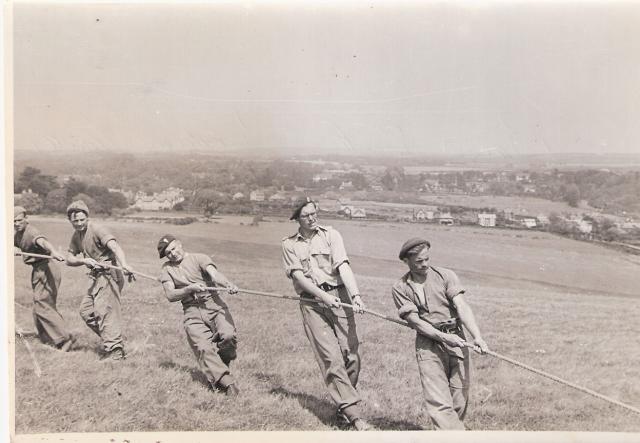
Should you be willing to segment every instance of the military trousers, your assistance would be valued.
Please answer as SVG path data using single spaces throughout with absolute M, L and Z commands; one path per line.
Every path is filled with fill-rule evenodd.
M 61 283 L 61 274 L 60 267 L 57 263 L 47 260 L 35 262 L 32 266 L 31 283 L 34 294 L 33 297 L 33 317 L 37 332 L 41 341 L 50 344 L 57 346 L 70 339 L 71 337 L 63 317 L 57 310 L 56 306 L 57 302 L 58 289 Z
M 198 362 L 199 368 L 205 375 L 211 385 L 218 387 L 226 387 L 234 382 L 229 369 L 230 362 L 237 358 L 237 339 L 235 326 L 232 316 L 227 309 L 217 307 L 207 307 L 207 301 L 184 307 L 184 326 L 188 342 Z
M 358 381 L 360 370 L 359 340 L 358 338 L 354 313 L 350 308 L 329 308 L 322 304 L 303 301 L 300 305 L 305 333 L 310 343 L 315 357 L 332 400 L 338 405 L 338 409 L 341 410 L 359 403 L 361 399 L 355 388 Z M 352 303 L 345 289 L 342 288 L 329 292 L 339 297 L 345 303 Z
M 462 348 L 463 358 L 451 354 L 445 345 L 417 333 L 416 338 L 416 355 L 423 392 L 427 406 L 427 412 L 437 430 L 465 430 L 463 421 L 468 405 L 470 378 L 470 358 L 468 348 Z
M 117 348 L 124 349 L 122 333 L 121 303 L 120 299 L 122 290 L 124 286 L 124 276 L 119 270 L 97 272 L 93 271 L 89 274 L 92 282 L 86 294 L 81 301 L 79 312 L 87 326 L 101 338 L 103 351 L 107 353 Z

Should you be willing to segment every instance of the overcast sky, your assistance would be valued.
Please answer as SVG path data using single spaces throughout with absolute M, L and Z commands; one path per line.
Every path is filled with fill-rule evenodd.
M 640 153 L 640 2 L 340 2 L 253 3 L 240 1 L 190 5 L 18 4 L 14 6 L 15 145 L 17 149 L 80 149 L 149 150 L 192 149 L 218 151 L 262 149 L 274 153 L 313 152 L 435 154 L 605 152 Z

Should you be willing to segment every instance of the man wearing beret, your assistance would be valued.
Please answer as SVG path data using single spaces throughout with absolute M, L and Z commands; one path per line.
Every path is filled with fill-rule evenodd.
M 56 307 L 58 291 L 61 283 L 61 272 L 60 267 L 57 263 L 46 258 L 23 256 L 24 263 L 32 266 L 31 283 L 34 294 L 33 316 L 38 336 L 43 343 L 52 344 L 57 348 L 66 352 L 70 350 L 74 340 L 67 328 L 66 323 Z M 64 261 L 64 256 L 57 251 L 45 237 L 29 223 L 25 208 L 17 205 L 14 209 L 14 246 L 22 252 L 43 255 L 49 255 L 58 261 Z
M 103 264 L 122 267 L 131 277 L 131 269 L 127 263 L 125 255 L 115 238 L 106 228 L 89 220 L 89 210 L 86 204 L 80 199 L 71 203 L 67 209 L 68 218 L 75 231 L 71 239 L 68 252 L 67 262 L 68 266 L 86 266 L 90 270 L 89 275 L 91 282 L 87 292 L 80 303 L 80 314 L 87 326 L 101 338 L 103 353 L 102 359 L 121 360 L 125 358 L 124 346 L 121 329 L 121 304 L 120 299 L 125 281 L 122 271 L 101 266 Z
M 159 257 L 169 259 L 163 264 L 160 280 L 163 285 L 167 299 L 171 302 L 181 301 L 184 314 L 184 326 L 189 344 L 198 362 L 200 368 L 207 378 L 212 389 L 222 392 L 229 396 L 238 396 L 239 390 L 229 370 L 230 362 L 236 358 L 237 339 L 235 326 L 228 307 L 220 297 L 218 291 L 206 289 L 215 286 L 225 288 L 231 293 L 237 293 L 238 288 L 227 279 L 217 268 L 209 256 L 202 254 L 185 252 L 182 243 L 170 233 L 160 239 L 157 246 Z
M 295 202 L 291 220 L 297 220 L 299 227 L 296 233 L 282 240 L 283 262 L 287 277 L 291 279 L 296 293 L 310 301 L 302 301 L 300 305 L 305 332 L 311 345 L 325 383 L 333 400 L 338 406 L 337 416 L 340 421 L 349 424 L 358 430 L 371 429 L 371 425 L 361 418 L 359 404 L 361 400 L 356 388 L 360 369 L 359 340 L 357 335 L 354 311 L 362 313 L 364 306 L 339 232 L 330 227 L 318 224 L 316 203 L 307 196 Z M 354 309 L 340 307 L 340 302 L 354 305 Z
M 409 271 L 392 286 L 392 295 L 400 317 L 407 321 L 412 328 L 416 330 L 416 354 L 423 391 L 427 404 L 427 411 L 436 429 L 449 430 L 464 430 L 463 421 L 468 403 L 470 359 L 463 327 L 472 334 L 474 349 L 482 353 L 488 352 L 488 348 L 482 337 L 471 309 L 464 298 L 465 291 L 454 272 L 445 268 L 429 266 L 430 242 L 420 238 L 412 238 L 403 244 L 398 257 L 407 264 Z

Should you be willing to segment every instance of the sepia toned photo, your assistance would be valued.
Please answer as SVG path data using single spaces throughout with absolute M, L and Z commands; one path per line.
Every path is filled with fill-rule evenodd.
M 640 441 L 640 26 L 640 2 L 424 1 L 308 1 L 114 2 L 10 2 L 5 4 L 6 224 L 13 223 L 13 247 L 7 242 L 9 366 L 9 433 L 15 441 L 261 441 L 265 440 L 350 441 Z

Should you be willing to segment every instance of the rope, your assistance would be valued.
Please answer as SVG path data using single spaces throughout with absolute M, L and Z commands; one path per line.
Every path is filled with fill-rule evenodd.
M 535 368 L 515 360 L 492 351 L 488 351 L 487 354 L 534 373 L 550 379 L 559 383 L 567 386 L 605 401 L 616 405 L 638 414 L 640 414 L 640 409 L 634 407 L 621 402 L 612 398 L 599 393 L 587 388 L 578 385 L 551 374 Z
M 487 351 L 486 354 L 559 383 L 600 399 L 610 403 L 621 407 L 640 415 L 640 409 L 631 406 L 587 388 L 568 381 L 547 372 L 537 369 L 518 361 L 492 351 Z M 290 300 L 303 301 L 318 303 L 324 303 L 318 300 L 288 296 L 280 294 L 239 288 L 238 292 L 249 294 Z M 407 327 L 411 327 L 407 322 L 364 308 L 364 312 L 379 318 Z M 136 271 L 130 271 L 130 273 L 155 281 L 159 281 L 158 278 Z M 40 376 L 40 369 L 32 353 L 28 344 L 25 339 L 25 344 L 31 355 L 36 369 L 36 375 Z M 16 252 L 16 255 L 22 255 L 43 258 L 54 258 L 50 256 L 20 252 Z M 129 272 L 120 267 L 102 263 L 101 266 L 113 269 L 117 269 L 125 272 Z M 206 287 L 207 290 L 225 291 L 229 291 L 229 288 L 215 287 Z M 471 344 L 465 341 L 465 346 L 471 348 L 476 352 L 481 353 Z M 340 302 L 339 305 L 353 309 L 353 305 Z M 20 332 L 18 332 L 20 336 L 24 339 Z
M 631 406 L 587 388 L 578 385 L 546 372 L 535 368 L 515 360 L 492 351 L 487 351 L 486 354 L 509 363 L 567 386 L 605 401 L 619 406 L 636 413 L 640 415 L 640 409 Z M 238 292 L 256 295 L 285 299 L 311 301 L 318 303 L 323 303 L 318 300 L 305 299 L 298 297 L 291 297 L 273 293 L 249 290 L 245 289 L 238 289 Z M 374 316 L 411 328 L 409 323 L 366 309 L 363 311 Z M 471 348 L 476 352 L 481 353 L 470 343 L 465 341 L 465 346 Z M 228 291 L 228 288 L 208 287 L 205 289 Z M 340 303 L 341 306 L 353 308 L 351 304 Z
M 138 271 L 128 271 L 121 267 L 102 262 L 100 262 L 98 266 L 105 268 L 119 270 L 123 272 L 140 276 L 151 280 L 158 281 L 158 278 Z M 54 259 L 52 256 L 32 253 L 20 252 L 15 252 L 15 255 L 25 256 L 30 257 L 50 259 Z

